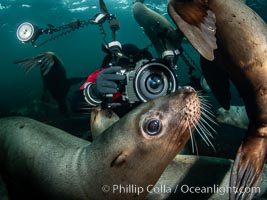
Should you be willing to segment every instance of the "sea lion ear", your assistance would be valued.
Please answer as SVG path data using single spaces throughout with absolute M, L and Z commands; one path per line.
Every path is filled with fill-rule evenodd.
M 123 153 L 120 153 L 112 162 L 110 165 L 110 167 L 119 167 L 123 165 L 125 162 L 126 164 L 127 156 L 127 155 Z
M 216 28 L 215 24 L 216 20 L 215 14 L 210 10 L 209 10 L 207 4 L 200 0 L 189 2 L 184 3 L 177 0 L 170 0 L 168 6 L 168 11 L 169 15 L 175 23 L 184 34 L 196 50 L 204 57 L 208 60 L 214 60 L 214 55 L 213 51 L 218 48 L 217 47 L 215 34 L 216 32 Z

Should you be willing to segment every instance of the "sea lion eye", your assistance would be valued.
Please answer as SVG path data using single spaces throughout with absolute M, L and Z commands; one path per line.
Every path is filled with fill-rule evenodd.
M 155 135 L 159 133 L 161 129 L 161 123 L 159 119 L 151 119 L 147 121 L 144 128 L 145 132 L 150 135 Z

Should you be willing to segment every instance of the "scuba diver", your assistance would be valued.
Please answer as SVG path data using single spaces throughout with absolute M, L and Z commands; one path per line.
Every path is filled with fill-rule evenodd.
M 104 101 L 106 100 L 106 94 L 112 94 L 112 102 L 123 102 L 121 92 L 118 91 L 118 82 L 124 80 L 125 76 L 119 73 L 123 68 L 127 68 L 128 66 L 141 60 L 149 60 L 153 59 L 151 53 L 145 49 L 139 49 L 136 45 L 132 44 L 123 44 L 121 51 L 123 54 L 123 59 L 120 59 L 117 66 L 110 67 L 110 63 L 112 59 L 112 54 L 107 53 L 104 58 L 101 67 L 89 75 L 87 79 L 84 84 L 80 87 L 80 90 L 76 91 L 73 96 L 72 103 L 71 107 L 74 112 L 83 112 L 83 105 L 87 104 L 92 107 L 100 105 Z M 112 109 L 119 117 L 121 117 L 132 109 L 137 105 L 141 103 L 139 102 L 132 104 L 125 104 L 118 109 Z

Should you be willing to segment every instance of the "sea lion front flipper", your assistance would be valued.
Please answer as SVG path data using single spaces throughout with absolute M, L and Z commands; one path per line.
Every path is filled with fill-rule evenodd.
M 54 53 L 46 52 L 48 53 L 43 53 L 33 57 L 25 58 L 21 60 L 15 61 L 14 64 L 18 64 L 24 67 L 27 73 L 37 66 L 41 66 L 41 70 L 42 76 L 44 76 L 48 74 L 51 69 L 54 65 L 55 63 L 55 59 L 57 59 L 57 58 Z
M 42 54 L 32 57 L 25 58 L 20 60 L 14 61 L 14 64 L 17 64 L 25 68 L 26 73 L 27 73 L 32 70 L 32 69 L 40 64 L 40 62 L 38 62 L 44 55 L 45 54 Z
M 224 109 L 229 110 L 230 108 L 230 104 L 231 96 L 230 89 L 229 74 L 221 67 L 217 66 L 221 64 L 218 62 L 215 61 L 217 60 L 211 61 L 207 60 L 201 56 L 200 59 L 201 67 L 205 78 L 215 97 L 220 104 Z
M 253 133 L 247 133 L 249 136 L 245 138 L 245 139 L 239 148 L 232 170 L 230 180 L 230 188 L 235 189 L 230 194 L 230 200 L 243 199 L 250 199 L 254 196 L 257 191 L 251 192 L 246 192 L 248 188 L 256 188 L 260 179 L 263 169 L 265 161 L 266 155 L 266 137 L 258 137 L 254 135 L 259 135 L 259 133 L 254 133 L 255 131 L 250 128 L 248 131 L 253 131 Z
M 214 60 L 214 52 L 213 54 L 214 49 L 217 49 L 216 39 L 215 35 L 216 31 L 216 25 L 215 27 L 216 18 L 213 12 L 208 9 L 208 5 L 202 0 L 189 1 L 183 2 L 179 0 L 170 0 L 168 6 L 168 12 L 170 16 L 175 23 L 188 39 L 190 42 L 202 56 L 209 60 Z

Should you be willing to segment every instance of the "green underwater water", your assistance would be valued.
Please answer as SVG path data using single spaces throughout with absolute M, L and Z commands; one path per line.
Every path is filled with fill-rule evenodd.
M 48 104 L 43 104 L 40 100 L 42 93 L 42 83 L 39 69 L 32 70 L 29 74 L 25 74 L 24 69 L 12 63 L 16 60 L 26 57 L 32 56 L 47 51 L 53 51 L 61 58 L 64 63 L 68 77 L 84 77 L 99 68 L 104 54 L 101 49 L 101 45 L 103 42 L 103 36 L 100 32 L 98 26 L 91 25 L 59 38 L 40 47 L 35 48 L 30 44 L 21 44 L 16 37 L 16 28 L 23 22 L 27 21 L 44 28 L 48 24 L 52 24 L 58 26 L 68 23 L 75 19 L 89 19 L 99 12 L 98 0 L 82 1 L 72 1 L 68 0 L 64 1 L 40 0 L 10 1 L 4 0 L 0 2 L 0 38 L 2 50 L 1 49 L 0 82 L 0 116 L 15 115 L 19 115 L 28 116 L 40 120 L 71 132 L 74 134 L 78 131 L 82 132 L 86 130 L 87 123 L 80 130 L 74 128 L 87 122 L 88 116 L 83 116 L 71 122 L 65 121 L 59 113 L 54 103 Z M 132 1 L 113 1 L 106 2 L 110 12 L 115 14 L 120 22 L 120 29 L 117 33 L 117 39 L 122 43 L 134 43 L 140 48 L 144 48 L 150 44 L 149 40 L 135 21 L 132 15 L 131 10 Z M 197 136 L 200 155 L 209 155 L 221 157 L 233 158 L 245 132 L 244 130 L 225 125 L 214 126 L 217 132 L 213 141 L 216 151 L 209 147 Z M 184 85 L 189 82 L 188 67 L 181 58 L 178 61 L 178 74 L 179 84 Z M 165 0 L 163 1 L 145 1 L 149 6 L 166 16 L 166 7 Z M 185 41 L 183 44 L 184 49 L 196 64 L 198 65 L 199 56 L 193 48 Z M 266 20 L 266 4 L 258 3 L 254 1 L 250 1 L 250 5 Z M 232 103 L 236 105 L 242 105 L 242 101 L 239 97 L 234 88 L 232 88 L 233 92 Z M 212 94 L 205 94 L 215 109 L 219 107 Z M 111 33 L 108 26 L 104 26 L 107 33 L 107 40 L 110 40 Z M 71 94 L 80 86 L 76 84 L 71 90 L 68 98 L 71 98 Z M 154 56 L 156 55 L 154 49 L 150 48 L 150 50 Z M 195 75 L 200 76 L 197 70 Z M 43 38 L 39 38 L 41 43 Z

